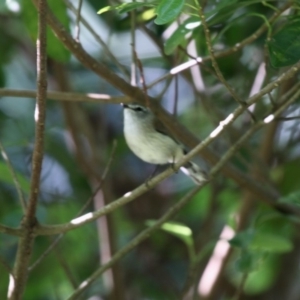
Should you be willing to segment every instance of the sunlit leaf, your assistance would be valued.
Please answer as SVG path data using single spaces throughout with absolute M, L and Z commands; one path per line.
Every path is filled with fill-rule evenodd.
M 145 21 L 147 21 L 155 17 L 156 13 L 155 15 L 155 9 L 153 8 L 149 9 L 148 9 L 144 11 L 138 16 L 138 20 Z
M 115 10 L 117 8 L 114 6 L 107 6 L 102 8 L 96 13 L 98 14 L 102 14 L 109 11 Z
M 173 222 L 167 222 L 162 225 L 161 228 L 162 229 L 179 237 L 184 237 L 184 238 L 188 237 L 192 237 L 192 232 L 190 228 L 182 224 Z

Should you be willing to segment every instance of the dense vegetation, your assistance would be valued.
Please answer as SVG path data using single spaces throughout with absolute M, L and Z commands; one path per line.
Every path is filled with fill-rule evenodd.
M 300 161 L 299 99 L 300 37 L 299 1 L 218 0 L 166 0 L 130 2 L 85 0 L 81 1 L 59 0 L 8 0 L 0 2 L 0 186 L 0 299 L 196 299 L 276 299 L 295 300 L 300 298 L 299 279 L 300 241 L 298 234 L 300 195 L 299 187 Z M 158 169 L 150 180 L 154 167 L 140 160 L 129 150 L 123 135 L 122 104 L 133 102 L 148 106 L 175 137 L 191 151 L 187 154 L 207 172 L 209 180 L 201 186 L 195 186 L 191 180 L 176 170 L 180 165 Z

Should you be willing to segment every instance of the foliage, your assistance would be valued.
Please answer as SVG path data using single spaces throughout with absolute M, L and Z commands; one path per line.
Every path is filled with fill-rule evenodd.
M 275 293 L 281 299 L 293 300 L 292 293 L 298 285 L 299 238 L 297 232 L 300 199 L 299 184 L 300 155 L 299 138 L 299 27 L 299 1 L 215 0 L 188 1 L 173 0 L 118 2 L 84 0 L 78 19 L 78 2 L 48 0 L 49 10 L 54 14 L 59 34 L 50 21 L 47 28 L 47 71 L 48 91 L 60 92 L 47 96 L 44 151 L 39 199 L 35 215 L 39 225 L 35 230 L 54 230 L 43 225 L 75 225 L 90 218 L 94 212 L 122 197 L 129 199 L 140 184 L 146 183 L 143 193 L 94 221 L 64 233 L 55 247 L 47 255 L 46 251 L 59 234 L 38 234 L 33 243 L 24 295 L 16 299 L 68 299 L 92 278 L 92 282 L 82 293 L 82 299 L 90 299 L 96 295 L 104 299 L 190 299 L 205 296 L 202 283 L 213 262 L 221 265 L 208 295 L 208 299 L 271 299 Z M 0 163 L 0 194 L 2 200 L 0 214 L 0 299 L 7 299 L 10 272 L 16 272 L 20 239 L 5 228 L 23 230 L 24 213 L 18 188 L 28 203 L 32 183 L 33 149 L 36 142 L 35 97 L 37 74 L 41 71 L 36 63 L 36 41 L 39 29 L 36 1 L 0 1 L 0 138 L 2 159 Z M 131 102 L 133 97 L 136 102 L 148 105 L 173 129 L 177 138 L 189 148 L 196 146 L 191 132 L 208 144 L 194 160 L 211 176 L 211 180 L 193 194 L 193 182 L 182 174 L 175 174 L 154 186 L 149 178 L 153 167 L 137 159 L 128 149 L 122 131 L 122 108 L 116 103 Z M 154 98 L 171 113 L 176 111 L 177 121 L 164 116 Z M 69 32 L 74 39 L 71 44 L 66 38 Z M 261 92 L 257 99 L 250 98 Z M 90 55 L 88 59 L 80 50 Z M 41 263 L 34 265 L 42 257 Z M 134 87 L 127 88 L 130 82 Z

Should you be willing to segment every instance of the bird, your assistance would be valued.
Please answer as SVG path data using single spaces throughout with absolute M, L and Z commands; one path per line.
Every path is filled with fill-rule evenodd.
M 187 152 L 182 144 L 178 143 L 167 130 L 165 127 L 148 107 L 143 106 L 139 104 L 131 103 L 133 104 L 123 104 L 124 122 L 124 134 L 127 144 L 133 153 L 142 160 L 148 163 L 157 165 L 172 164 L 172 165 L 182 159 Z M 180 167 L 180 170 L 190 177 L 198 186 L 207 181 L 206 174 L 198 165 L 191 161 Z

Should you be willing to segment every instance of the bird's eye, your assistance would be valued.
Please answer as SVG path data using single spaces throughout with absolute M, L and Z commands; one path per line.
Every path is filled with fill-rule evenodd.
M 141 107 L 138 106 L 134 108 L 134 110 L 140 112 L 144 111 L 145 110 Z

